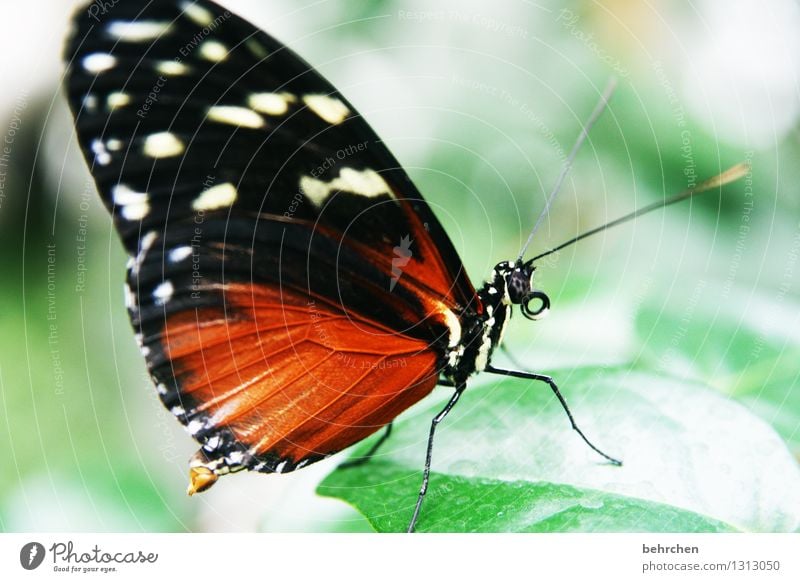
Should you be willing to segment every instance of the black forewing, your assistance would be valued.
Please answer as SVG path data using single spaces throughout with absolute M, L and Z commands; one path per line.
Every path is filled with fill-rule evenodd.
M 142 241 L 153 232 L 163 245 L 163 232 L 198 219 L 228 222 L 228 217 L 266 214 L 295 219 L 343 238 L 349 237 L 391 258 L 399 253 L 405 271 L 423 281 L 449 304 L 463 307 L 475 300 L 475 292 L 447 235 L 403 169 L 349 102 L 313 68 L 280 42 L 211 1 L 159 0 L 141 3 L 122 0 L 104 10 L 95 2 L 76 15 L 77 27 L 67 47 L 67 90 L 82 147 L 100 191 L 130 254 L 143 259 Z M 397 247 L 405 237 L 412 241 L 410 248 Z

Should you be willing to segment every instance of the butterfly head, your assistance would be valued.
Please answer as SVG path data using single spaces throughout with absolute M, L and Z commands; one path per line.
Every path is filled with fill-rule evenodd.
M 536 268 L 531 262 L 524 263 L 520 261 L 514 262 L 507 261 L 498 264 L 495 268 L 496 277 L 501 280 L 505 291 L 505 296 L 508 302 L 515 305 L 519 305 L 524 316 L 529 319 L 534 320 L 541 318 L 546 314 L 550 306 L 550 299 L 544 292 L 533 289 L 533 280 Z

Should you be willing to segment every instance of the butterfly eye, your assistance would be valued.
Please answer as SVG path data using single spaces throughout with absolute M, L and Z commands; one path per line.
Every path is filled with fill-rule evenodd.
M 550 305 L 550 299 L 544 292 L 538 291 L 533 291 L 524 298 L 521 304 L 521 310 L 524 316 L 530 320 L 536 320 L 542 318 L 549 311 Z M 531 309 L 531 303 L 534 303 L 535 309 Z M 538 307 L 534 302 L 539 301 Z
M 532 271 L 517 266 L 507 277 L 507 289 L 511 303 L 516 304 L 524 303 L 531 292 L 531 285 Z

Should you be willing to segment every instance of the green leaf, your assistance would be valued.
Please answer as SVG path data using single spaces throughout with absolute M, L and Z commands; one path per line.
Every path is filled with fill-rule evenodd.
M 794 531 L 800 524 L 800 469 L 777 434 L 768 426 L 739 405 L 699 385 L 637 372 L 600 368 L 588 368 L 554 374 L 581 428 L 596 445 L 625 462 L 617 468 L 595 455 L 570 428 L 564 413 L 544 384 L 512 379 L 493 380 L 468 389 L 449 417 L 440 425 L 434 450 L 432 482 L 417 527 L 421 531 L 723 531 L 732 529 L 755 531 Z M 373 460 L 358 467 L 336 470 L 319 486 L 318 493 L 343 499 L 362 512 L 378 531 L 404 531 L 411 515 L 420 481 L 429 421 L 444 403 L 415 408 L 396 428 L 390 440 Z M 363 455 L 370 442 L 355 452 Z
M 431 480 L 425 515 L 425 531 L 456 532 L 578 532 L 596 531 L 611 532 L 718 532 L 735 531 L 731 526 L 716 520 L 667 505 L 591 490 L 556 484 L 460 477 L 434 473 Z M 339 497 L 362 509 L 378 532 L 406 531 L 410 514 L 399 513 L 392 508 L 409 504 L 408 499 L 414 499 L 419 488 L 418 475 L 383 461 L 376 461 L 369 472 L 359 474 L 354 471 L 340 470 L 331 475 L 318 490 L 322 494 Z M 454 494 L 453 499 L 438 503 L 431 500 Z
M 730 301 L 719 302 L 719 289 L 713 285 L 708 285 L 699 290 L 678 309 L 671 307 L 674 302 L 662 306 L 646 305 L 637 315 L 636 326 L 640 336 L 647 339 L 642 359 L 644 364 L 703 381 L 739 401 L 774 427 L 795 452 L 800 452 L 800 377 L 800 344 L 795 324 L 798 305 L 783 305 L 758 294 L 734 294 Z M 749 309 L 740 309 L 744 303 Z

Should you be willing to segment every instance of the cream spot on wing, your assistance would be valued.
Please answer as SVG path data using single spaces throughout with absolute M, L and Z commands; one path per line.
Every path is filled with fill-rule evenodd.
M 164 305 L 171 299 L 174 293 L 174 285 L 169 281 L 164 281 L 155 288 L 152 295 L 156 305 Z
M 264 119 L 259 114 L 252 110 L 244 107 L 234 106 L 212 106 L 208 112 L 208 118 L 213 121 L 224 123 L 241 127 L 247 127 L 257 129 L 265 125 Z
M 95 53 L 84 57 L 82 64 L 83 68 L 88 72 L 97 74 L 110 69 L 117 64 L 116 58 L 106 53 Z
M 183 1 L 180 5 L 183 10 L 185 15 L 196 24 L 204 27 L 210 25 L 215 21 L 212 13 L 203 7 L 189 1 Z
M 150 210 L 149 202 L 145 200 L 145 201 L 127 205 L 122 207 L 122 216 L 127 220 L 131 221 L 140 220 L 146 217 Z
M 206 59 L 213 62 L 222 62 L 227 58 L 228 50 L 226 46 L 219 41 L 211 40 L 207 40 L 201 44 L 199 51 L 201 56 Z
M 188 66 L 180 62 L 173 60 L 167 60 L 158 63 L 155 67 L 156 71 L 169 76 L 186 75 L 190 70 Z
M 114 21 L 108 27 L 108 31 L 110 35 L 122 41 L 135 42 L 143 42 L 153 40 L 168 32 L 171 28 L 171 22 L 147 21 Z
M 97 97 L 93 94 L 86 94 L 83 99 L 83 108 L 90 112 L 94 112 L 97 109 L 98 101 Z
M 441 305 L 439 311 L 445 318 L 445 323 L 449 330 L 449 338 L 448 347 L 452 348 L 458 345 L 461 339 L 462 331 L 460 321 L 454 312 L 443 305 Z
M 308 176 L 303 176 L 300 181 L 300 187 L 302 191 L 316 206 L 320 207 L 328 196 L 334 191 L 344 191 L 367 197 L 375 197 L 383 195 L 392 195 L 391 189 L 382 177 L 372 169 L 358 170 L 350 168 L 342 168 L 339 177 L 327 182 Z
M 157 159 L 171 157 L 179 155 L 186 149 L 183 142 L 170 132 L 160 132 L 149 136 L 146 138 L 143 150 L 145 155 Z
M 114 109 L 125 106 L 129 104 L 131 100 L 129 95 L 125 93 L 121 92 L 111 92 L 107 97 L 106 103 L 109 109 Z
M 308 176 L 302 176 L 300 182 L 300 189 L 306 197 L 308 197 L 317 207 L 321 207 L 331 190 L 328 184 L 315 178 Z
M 248 105 L 255 110 L 270 115 L 283 115 L 288 111 L 290 103 L 296 102 L 296 97 L 290 93 L 284 92 L 282 93 L 259 93 L 251 95 L 248 100 Z
M 265 59 L 269 54 L 268 50 L 257 40 L 251 37 L 245 43 L 246 47 L 250 50 L 252 54 L 261 60 Z
M 115 138 L 110 138 L 107 143 L 107 149 L 110 151 L 120 151 L 124 147 L 124 143 L 120 140 Z
M 360 171 L 349 168 L 343 168 L 340 173 L 340 177 L 334 181 L 336 188 L 347 191 L 367 197 L 373 197 L 386 194 L 391 196 L 391 191 L 388 185 L 380 174 L 370 169 Z
M 309 108 L 321 118 L 327 122 L 334 125 L 341 123 L 350 113 L 349 109 L 342 101 L 337 98 L 322 94 L 311 94 L 303 96 L 303 100 Z
M 192 202 L 192 209 L 199 211 L 208 211 L 231 206 L 237 198 L 238 192 L 234 185 L 230 183 L 224 183 L 208 189 L 201 193 L 199 197 Z

